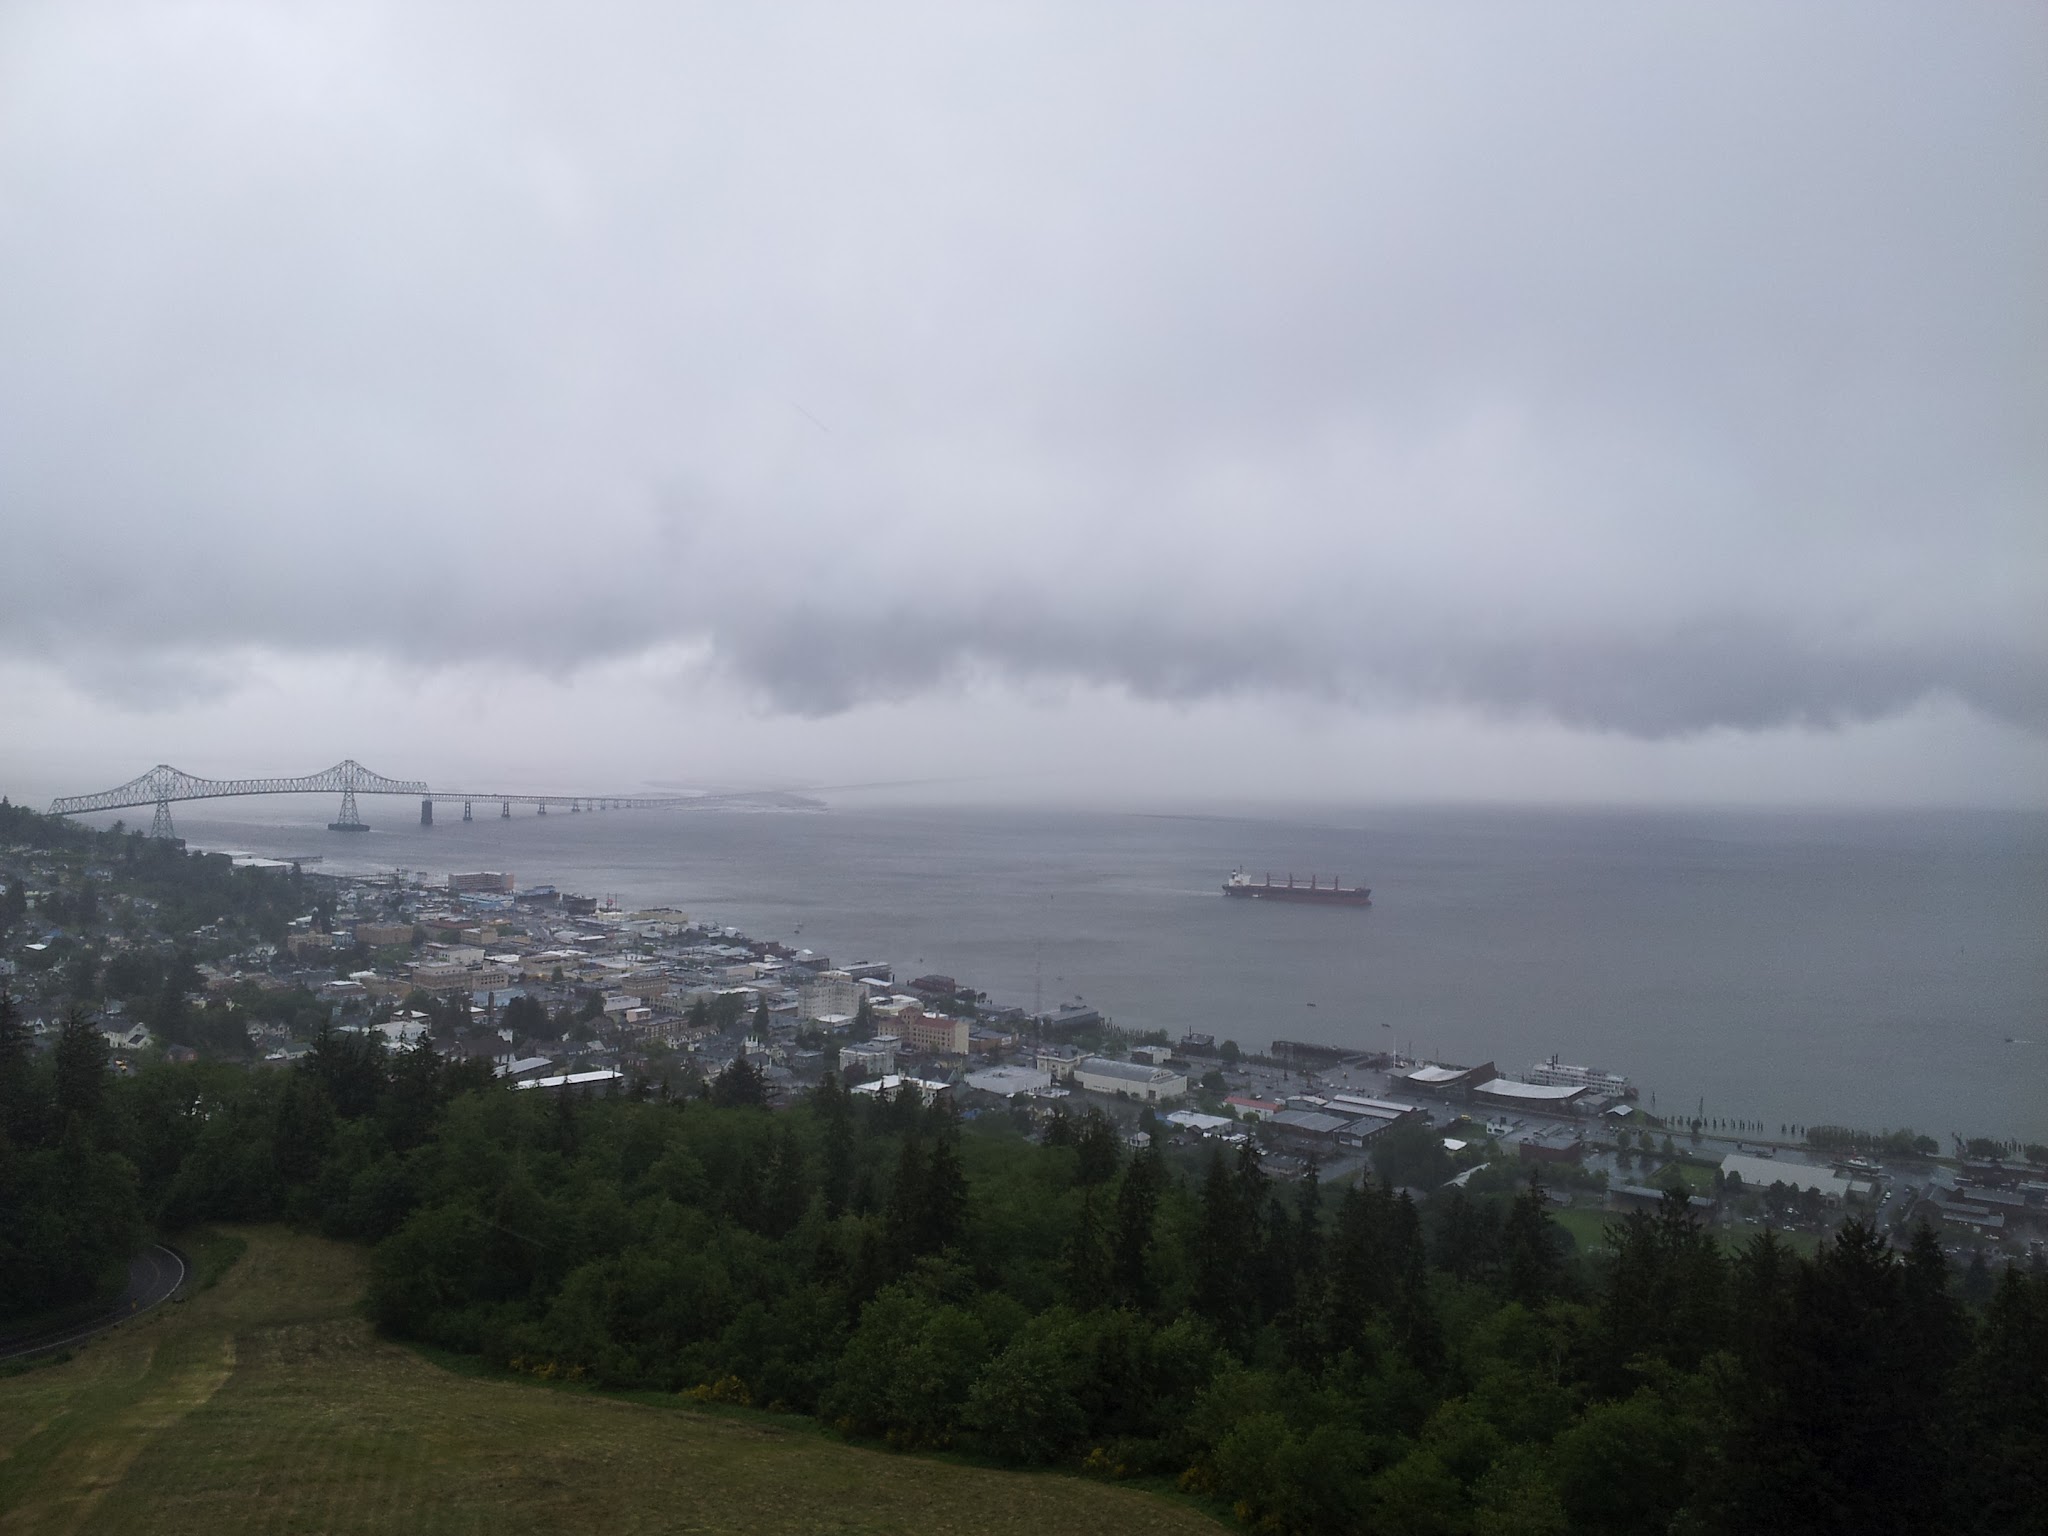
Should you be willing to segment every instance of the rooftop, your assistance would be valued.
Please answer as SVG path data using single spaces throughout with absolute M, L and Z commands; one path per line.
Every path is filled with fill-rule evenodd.
M 1481 1095 L 1533 1105 L 1561 1105 L 1583 1096 L 1588 1090 L 1582 1085 L 1544 1085 L 1497 1077 L 1477 1085 L 1474 1091 Z
M 1269 1123 L 1277 1128 L 1318 1136 L 1334 1135 L 1349 1123 L 1345 1118 L 1315 1110 L 1283 1110 L 1269 1116 Z
M 977 1091 L 1008 1097 L 1050 1087 L 1050 1071 L 1042 1068 L 1014 1066 L 999 1066 L 967 1074 L 964 1080 L 966 1086 Z
M 623 1081 L 623 1073 L 610 1069 L 597 1070 L 532 1079 L 515 1084 L 516 1089 L 577 1087 Z
M 1849 1182 L 1827 1169 L 1799 1163 L 1738 1153 L 1729 1153 L 1722 1159 L 1722 1173 L 1739 1177 L 1743 1185 L 1758 1189 L 1766 1189 L 1776 1182 L 1798 1190 L 1814 1189 L 1831 1199 L 1842 1199 L 1849 1193 Z
M 1396 1101 L 1383 1100 L 1357 1095 L 1340 1093 L 1330 1096 L 1328 1102 L 1332 1107 L 1348 1112 L 1359 1112 L 1380 1117 L 1398 1117 L 1421 1112 L 1419 1106 Z
M 1181 1075 L 1168 1069 L 1141 1063 L 1120 1061 L 1102 1057 L 1087 1057 L 1077 1063 L 1077 1070 L 1093 1076 L 1105 1077 L 1142 1084 L 1157 1084 L 1179 1079 Z
M 1466 1075 L 1469 1069 L 1431 1064 L 1418 1067 L 1406 1074 L 1407 1079 L 1414 1082 L 1429 1084 L 1453 1082 Z

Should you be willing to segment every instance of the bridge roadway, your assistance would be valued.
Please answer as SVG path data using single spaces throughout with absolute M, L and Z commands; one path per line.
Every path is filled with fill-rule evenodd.
M 464 820 L 472 820 L 474 802 L 499 803 L 502 817 L 510 818 L 512 804 L 532 804 L 544 816 L 550 804 L 577 812 L 584 809 L 643 808 L 701 803 L 701 797 L 683 795 L 631 796 L 518 792 L 436 791 L 423 781 L 387 778 L 349 758 L 326 770 L 305 776 L 207 780 L 162 763 L 127 783 L 105 791 L 53 800 L 50 815 L 72 815 L 148 805 L 155 808 L 151 836 L 175 838 L 169 807 L 173 802 L 246 796 L 338 793 L 342 796 L 339 817 L 328 825 L 335 831 L 366 831 L 356 803 L 358 794 L 418 796 L 421 801 L 421 824 L 432 825 L 434 799 L 464 801 Z

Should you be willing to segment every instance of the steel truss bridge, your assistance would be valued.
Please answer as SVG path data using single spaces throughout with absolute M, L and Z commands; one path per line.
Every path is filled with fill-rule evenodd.
M 341 797 L 339 814 L 329 830 L 348 832 L 368 831 L 358 811 L 357 795 L 417 796 L 421 800 L 421 825 L 433 825 L 435 799 L 463 801 L 463 821 L 473 821 L 475 802 L 499 803 L 501 818 L 511 818 L 513 804 L 536 806 L 538 815 L 546 815 L 550 805 L 578 813 L 584 810 L 660 807 L 700 803 L 700 797 L 685 795 L 639 796 L 540 794 L 526 792 L 434 790 L 423 781 L 389 779 L 349 759 L 323 771 L 305 776 L 222 780 L 201 778 L 166 764 L 157 765 L 128 783 L 97 793 L 53 800 L 49 814 L 61 816 L 153 805 L 152 837 L 175 838 L 170 809 L 172 802 L 245 796 L 338 793 Z

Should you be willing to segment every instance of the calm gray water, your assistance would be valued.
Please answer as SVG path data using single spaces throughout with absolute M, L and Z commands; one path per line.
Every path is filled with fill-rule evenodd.
M 436 828 L 418 828 L 413 801 L 364 801 L 372 834 L 328 834 L 326 801 L 219 802 L 178 807 L 179 830 L 196 846 L 326 856 L 330 872 L 509 868 L 519 879 L 642 904 L 667 903 L 763 937 L 793 938 L 838 960 L 889 959 L 907 972 L 943 971 L 1025 1007 L 1082 997 L 1128 1027 L 1202 1030 L 1257 1046 L 1279 1036 L 1519 1067 L 1552 1053 L 1630 1074 L 1661 1106 L 1758 1119 L 2048 1139 L 2048 816 L 2024 813 L 1811 813 L 1413 809 L 1193 817 L 1027 810 L 837 810 L 815 815 L 645 811 L 459 821 L 460 806 L 442 802 Z M 1226 902 L 1217 887 L 1236 864 L 1258 872 L 1314 871 L 1375 888 L 1369 912 Z

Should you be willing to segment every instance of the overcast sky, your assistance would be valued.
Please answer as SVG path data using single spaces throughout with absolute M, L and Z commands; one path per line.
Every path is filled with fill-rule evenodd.
M 527 778 L 542 786 L 942 779 L 996 796 L 2048 802 L 2048 9 L 2031 4 L 957 6 L 60 3 L 0 7 L 0 789 L 30 797 L 104 787 L 163 759 L 203 774 L 312 771 L 349 754 L 397 776 Z

